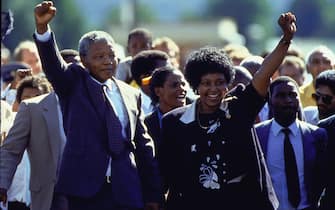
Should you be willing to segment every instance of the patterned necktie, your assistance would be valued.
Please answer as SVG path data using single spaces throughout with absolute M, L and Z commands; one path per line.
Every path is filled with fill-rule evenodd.
M 284 148 L 285 168 L 286 175 L 288 194 L 288 198 L 290 202 L 294 208 L 297 208 L 300 202 L 300 190 L 298 173 L 295 154 L 291 143 L 289 138 L 290 130 L 289 128 L 283 128 L 282 131 L 285 135 L 284 144 Z
M 112 156 L 116 156 L 120 154 L 124 148 L 125 146 L 122 135 L 122 127 L 121 123 L 119 119 L 116 115 L 114 110 L 109 101 L 107 95 L 106 97 L 106 92 L 108 87 L 105 85 L 102 86 L 106 107 L 106 112 L 105 117 L 106 121 L 106 125 L 108 133 L 108 141 L 109 149 L 111 153 Z

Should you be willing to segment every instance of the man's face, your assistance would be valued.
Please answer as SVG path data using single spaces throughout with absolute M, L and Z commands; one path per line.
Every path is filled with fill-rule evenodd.
M 292 78 L 296 81 L 299 86 L 302 86 L 304 82 L 304 77 L 303 73 L 300 68 L 296 65 L 282 65 L 280 69 L 279 74 L 281 76 L 288 76 Z
M 318 107 L 319 114 L 319 118 L 322 119 L 323 119 L 332 115 L 335 114 L 335 96 L 334 94 L 328 86 L 324 85 L 319 85 L 316 90 L 315 94 L 313 94 L 313 98 L 316 102 Z
M 105 40 L 100 40 L 96 42 L 91 44 L 89 48 L 88 53 L 86 56 L 82 56 L 81 59 L 83 64 L 88 70 L 93 77 L 100 82 L 104 82 L 108 79 L 115 75 L 115 69 L 117 62 L 117 60 L 114 47 L 113 47 L 112 43 L 108 42 Z
M 329 69 L 333 69 L 335 64 L 335 61 L 331 59 L 331 56 L 326 53 L 319 51 L 317 51 L 310 55 L 307 65 L 307 69 L 312 75 L 314 79 L 318 76 L 317 75 L 324 71 Z
M 23 62 L 31 66 L 32 70 L 32 74 L 34 75 L 38 74 L 42 72 L 42 68 L 40 58 L 37 51 L 32 50 L 28 49 L 24 49 L 22 52 L 22 62 Z
M 130 56 L 134 57 L 137 54 L 142 51 L 146 50 L 150 50 L 152 47 L 148 41 L 144 36 L 136 35 L 135 35 L 130 38 L 127 48 Z
M 298 90 L 294 83 L 292 82 L 282 82 L 284 83 L 277 84 L 273 89 L 273 91 L 270 99 L 270 103 L 275 119 L 279 118 L 287 120 L 291 120 L 296 118 L 296 115 L 299 109 L 299 99 Z

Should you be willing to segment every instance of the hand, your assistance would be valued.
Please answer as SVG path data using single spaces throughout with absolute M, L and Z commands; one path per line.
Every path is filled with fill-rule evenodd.
M 5 206 L 7 201 L 7 190 L 3 188 L 0 188 L 0 202 L 3 202 L 4 207 Z
M 47 31 L 47 27 L 49 22 L 52 20 L 56 13 L 56 7 L 53 6 L 53 2 L 51 1 L 43 1 L 42 3 L 37 5 L 34 10 L 35 18 L 36 29 L 39 34 L 42 34 Z
M 281 14 L 278 20 L 278 23 L 281 28 L 283 32 L 283 39 L 287 41 L 290 41 L 293 37 L 293 36 L 297 29 L 296 26 L 296 19 L 295 15 L 290 12 Z
M 145 204 L 145 208 L 143 209 L 148 210 L 159 210 L 159 203 L 158 203 L 149 202 Z

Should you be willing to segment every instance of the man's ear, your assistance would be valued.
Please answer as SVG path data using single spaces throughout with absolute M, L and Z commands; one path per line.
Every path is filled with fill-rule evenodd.
M 160 97 L 161 93 L 161 91 L 160 87 L 155 87 L 154 90 L 155 95 L 159 97 Z
M 82 55 L 80 55 L 80 60 L 82 64 L 85 68 L 87 68 L 87 64 L 86 57 Z

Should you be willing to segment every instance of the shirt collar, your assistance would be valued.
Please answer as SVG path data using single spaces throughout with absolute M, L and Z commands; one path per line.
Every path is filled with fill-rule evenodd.
M 150 106 L 154 106 L 152 105 L 152 101 L 151 98 L 147 95 L 145 93 L 141 88 L 140 90 L 142 98 L 142 104 L 145 106 L 143 107 L 150 108 Z
M 97 80 L 93 77 L 91 76 L 92 79 L 97 83 L 101 85 L 106 85 L 109 90 L 111 91 L 115 90 L 116 86 L 115 82 L 111 79 L 107 79 L 106 81 L 102 83 Z
M 284 127 L 283 127 L 277 122 L 275 121 L 277 120 L 273 120 L 271 127 L 272 133 L 273 131 L 274 136 L 278 136 L 281 131 Z M 297 119 L 289 126 L 287 127 L 290 129 L 291 133 L 293 136 L 297 136 L 299 129 L 298 125 L 298 121 Z
M 196 117 L 196 108 L 197 104 L 199 101 L 199 96 L 191 105 L 187 105 L 188 107 L 182 116 L 181 115 L 180 121 L 181 121 L 186 124 L 188 124 L 196 120 L 195 115 Z M 225 112 L 229 112 L 228 107 L 228 103 L 230 102 L 223 102 L 220 106 L 220 108 L 219 109 Z

